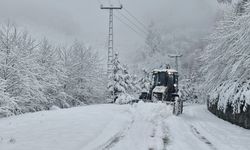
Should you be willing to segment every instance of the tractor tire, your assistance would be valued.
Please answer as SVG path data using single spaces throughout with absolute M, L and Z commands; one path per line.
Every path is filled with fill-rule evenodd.
M 181 101 L 180 100 L 178 96 L 174 97 L 175 102 L 174 103 L 173 110 L 173 114 L 177 116 L 181 114 L 182 114 L 183 108 L 183 102 Z

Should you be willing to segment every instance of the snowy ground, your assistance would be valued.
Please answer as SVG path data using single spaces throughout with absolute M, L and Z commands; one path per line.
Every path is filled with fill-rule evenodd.
M 140 103 L 132 106 L 128 105 L 121 106 L 119 105 L 94 105 L 62 110 L 58 110 L 28 114 L 8 118 L 0 119 L 0 150 L 99 150 L 103 149 L 122 150 L 160 150 L 164 149 L 173 150 L 238 150 L 250 150 L 250 131 L 236 126 L 215 117 L 206 110 L 205 106 L 195 105 L 190 105 L 185 107 L 183 115 L 176 117 L 171 114 L 171 107 L 161 104 L 152 104 Z

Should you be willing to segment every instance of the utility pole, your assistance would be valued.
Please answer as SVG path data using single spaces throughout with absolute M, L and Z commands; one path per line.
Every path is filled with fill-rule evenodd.
M 113 10 L 115 10 L 122 9 L 123 7 L 122 5 L 118 6 L 115 6 L 115 7 L 111 5 L 112 6 L 103 7 L 105 6 L 101 5 L 101 9 L 108 9 L 109 11 L 109 33 L 108 48 L 108 59 L 107 72 L 109 76 L 113 71 L 113 63 L 112 63 L 114 56 L 114 41 L 113 26 Z
M 122 5 L 118 6 L 116 6 L 114 7 L 113 5 L 105 7 L 102 5 L 101 4 L 101 9 L 105 9 L 109 10 L 109 29 L 108 50 L 108 54 L 107 71 L 108 77 L 113 76 L 114 79 L 113 69 L 114 67 L 113 61 L 114 57 L 114 42 L 113 25 L 113 10 L 118 10 L 123 8 L 123 6 Z M 113 89 L 112 94 L 112 101 L 115 102 L 115 92 Z M 115 85 L 114 81 L 112 81 L 112 86 L 114 87 Z
M 169 55 L 170 58 L 175 58 L 175 64 L 176 70 L 178 73 L 178 58 L 180 58 L 184 55 Z

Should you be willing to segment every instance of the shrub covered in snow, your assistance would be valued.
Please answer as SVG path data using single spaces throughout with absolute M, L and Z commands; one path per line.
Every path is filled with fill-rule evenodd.
M 149 77 L 151 76 L 150 73 L 151 72 L 149 72 L 145 69 L 141 70 L 143 71 L 143 75 L 142 76 L 139 80 L 138 83 L 140 87 L 142 93 L 143 92 L 148 92 L 150 89 L 151 78 Z
M 184 79 L 179 82 L 179 95 L 181 99 L 182 100 L 189 103 L 201 103 L 200 99 L 198 99 L 198 95 L 197 88 L 195 86 L 195 82 L 194 82 L 190 79 Z
M 53 105 L 54 106 L 50 107 L 50 110 L 59 110 L 61 109 L 57 106 Z
M 119 104 L 127 104 L 131 102 L 136 98 L 134 97 L 130 94 L 126 93 L 121 93 L 117 95 L 116 103 Z
M 108 85 L 109 96 L 115 95 L 114 96 L 114 101 L 120 104 L 123 103 L 127 103 L 134 99 L 132 95 L 138 91 L 139 89 L 139 88 L 136 81 L 137 79 L 136 77 L 129 74 L 127 66 L 121 64 L 118 57 L 118 53 L 116 53 L 113 62 L 114 66 L 113 71 L 113 73 L 109 78 L 110 81 Z

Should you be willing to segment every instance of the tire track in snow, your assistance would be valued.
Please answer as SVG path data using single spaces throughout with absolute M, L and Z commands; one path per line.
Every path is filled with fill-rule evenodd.
M 124 137 L 123 134 L 120 133 L 118 134 L 113 137 L 105 144 L 103 145 L 105 145 L 104 148 L 100 148 L 104 150 L 109 150 L 110 149 L 116 144 Z
M 169 139 L 170 141 L 168 134 L 168 129 L 166 124 L 165 123 L 164 121 L 162 124 L 163 138 L 162 136 L 163 146 L 163 150 L 167 150 L 167 147 L 169 143 Z
M 110 150 L 112 148 L 122 140 L 125 136 L 128 131 L 134 123 L 134 117 L 133 119 L 129 125 L 123 130 L 112 137 L 104 144 L 102 146 L 98 146 L 100 147 L 96 150 Z
M 124 138 L 126 134 L 131 127 L 134 122 L 134 115 L 131 111 L 130 109 L 125 109 L 118 113 L 112 118 L 110 122 L 105 125 L 97 136 L 92 140 L 86 144 L 78 148 L 77 150 L 81 149 L 83 150 L 87 149 L 92 150 L 107 150 L 111 149 Z
M 218 150 L 217 149 L 205 136 L 201 135 L 202 134 L 198 131 L 197 127 L 196 129 L 193 125 L 190 125 L 191 130 L 194 135 L 201 141 L 207 145 L 212 149 L 214 150 Z
M 127 128 L 123 130 L 122 131 L 111 138 L 98 147 L 98 150 L 105 150 L 116 149 L 114 150 L 123 149 L 121 150 L 132 149 L 157 150 L 159 149 L 164 150 L 168 142 L 167 133 L 163 130 L 167 130 L 166 126 L 163 124 L 163 120 L 169 116 L 170 116 L 168 107 L 166 107 L 166 105 L 159 103 L 159 104 L 137 103 L 139 104 L 134 105 L 130 108 L 132 116 L 131 121 L 132 122 L 128 124 Z M 131 144 L 134 143 L 136 144 Z
M 152 130 L 152 134 L 151 132 L 150 137 L 154 144 L 149 146 L 148 150 L 158 150 L 156 149 L 166 150 L 169 143 L 168 131 L 168 127 L 167 126 L 164 122 L 165 121 L 159 120 L 157 121 L 160 121 L 156 124 L 155 125 L 153 129 Z

